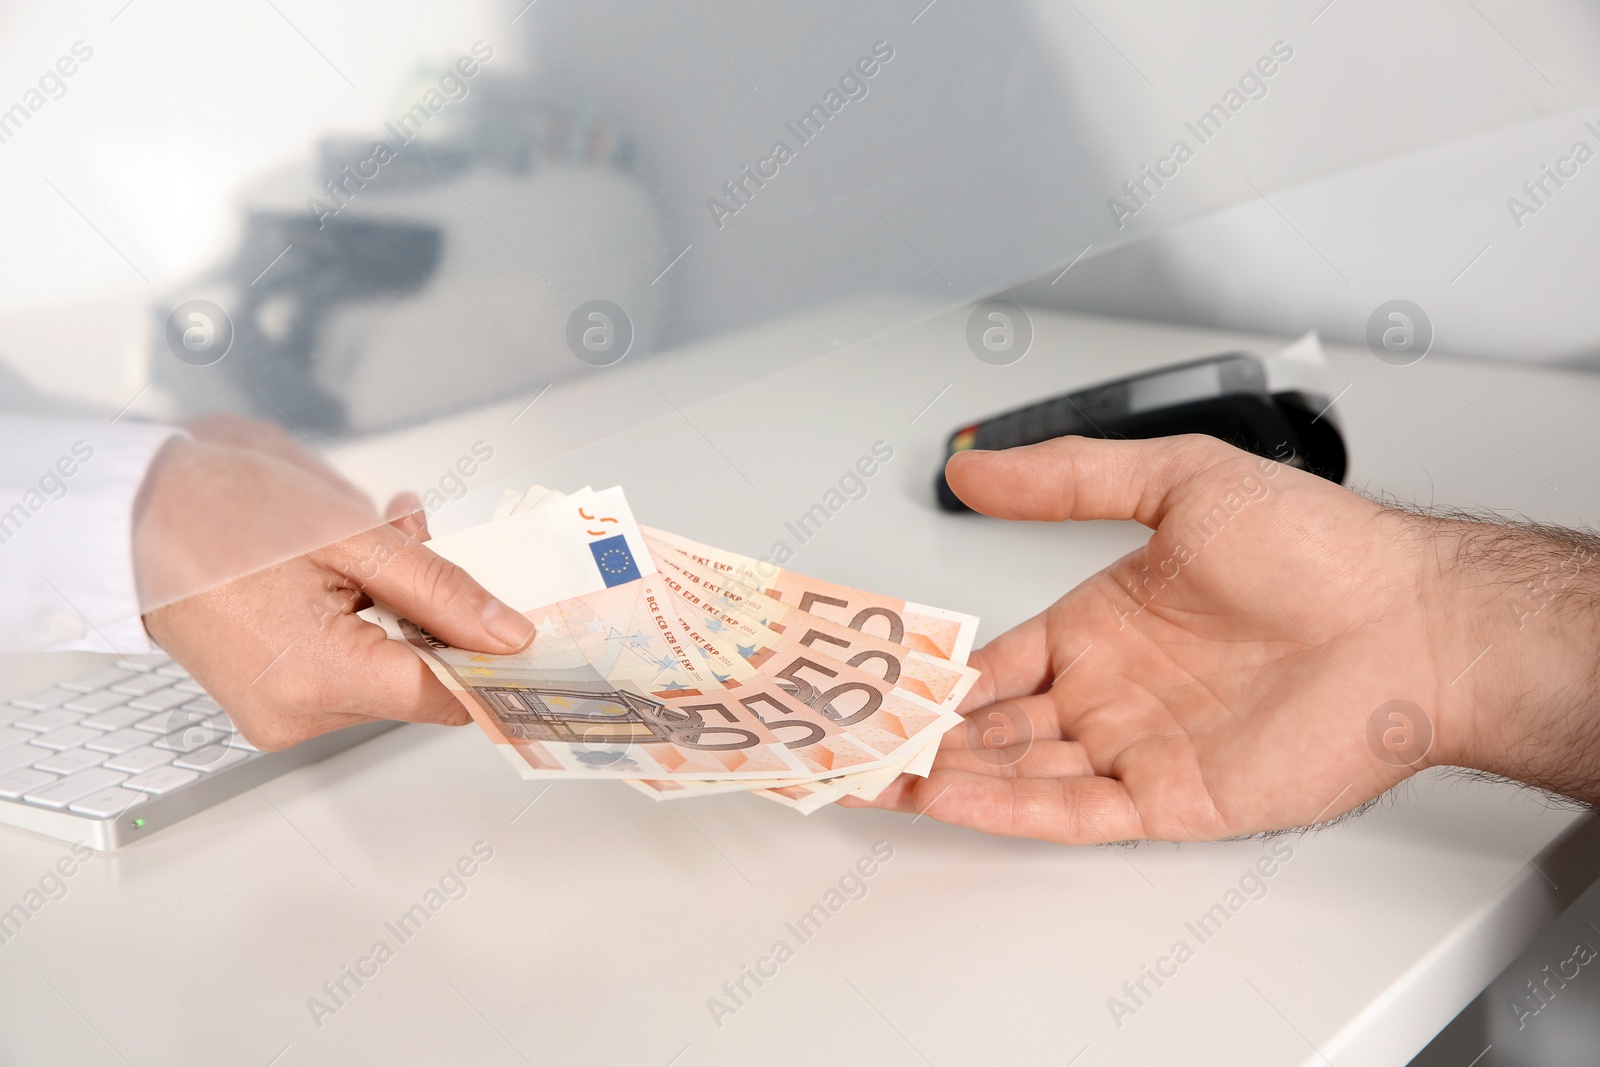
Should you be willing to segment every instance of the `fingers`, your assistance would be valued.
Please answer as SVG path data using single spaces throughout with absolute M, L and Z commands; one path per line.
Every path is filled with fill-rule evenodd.
M 935 770 L 958 771 L 989 775 L 1000 778 L 1056 778 L 1093 776 L 1095 772 L 1083 746 L 1077 742 L 1053 740 L 1016 743 L 1005 747 L 984 749 L 954 748 L 941 750 L 933 765 Z
M 378 716 L 412 722 L 457 726 L 470 722 L 472 717 L 460 700 L 443 685 L 421 659 L 403 643 L 382 638 L 380 631 L 379 637 L 368 650 L 366 662 L 368 678 L 381 680 L 386 699 L 375 701 L 372 711 Z
M 1245 454 L 1209 436 L 1185 436 L 1132 441 L 1064 437 L 1029 446 L 997 451 L 965 451 L 954 454 L 946 465 L 947 481 L 959 497 L 975 510 L 999 518 L 1048 521 L 1106 519 L 1121 520 L 1134 519 L 1154 530 L 1168 507 L 1168 498 L 1190 478 L 1216 464 Z
M 1006 632 L 971 654 L 967 665 L 981 672 L 980 677 L 960 706 L 963 711 L 1041 692 L 1050 682 L 1050 652 L 1045 614 L 1040 614 Z
M 338 728 L 381 719 L 456 726 L 470 722 L 470 713 L 407 645 L 387 639 L 383 629 L 351 615 L 340 615 L 324 628 L 318 643 L 291 646 L 241 694 L 237 719 L 247 738 L 265 750 L 281 749 Z
M 279 751 L 334 730 L 376 721 L 377 717 L 350 713 L 325 713 L 312 716 L 286 717 L 260 714 L 247 707 L 238 711 L 230 710 L 230 715 L 243 736 L 260 751 Z
M 1113 779 L 1094 777 L 1034 778 L 1003 778 L 971 771 L 937 769 L 926 779 L 904 776 L 870 804 L 858 801 L 847 806 L 869 806 L 921 815 L 994 835 L 1029 837 L 1066 844 L 1097 844 L 1144 839 L 1148 836 L 1125 785 Z
M 1040 727 L 1057 714 L 1029 699 L 1046 693 L 1079 663 L 1092 646 L 1081 613 L 1059 612 L 1049 609 L 1004 633 L 971 654 L 967 665 L 981 672 L 979 678 L 958 709 L 967 716 L 983 708 L 1015 701 L 1025 706 Z M 1051 724 L 1036 736 L 1059 737 L 1059 728 Z
M 431 537 L 427 524 L 427 517 L 420 498 L 415 492 L 405 491 L 398 494 L 390 501 L 385 510 L 385 520 L 408 539 L 425 542 Z
M 407 541 L 428 541 L 431 536 L 427 526 L 426 515 L 419 496 L 413 492 L 407 491 L 396 495 L 385 508 L 385 519 Z M 359 612 L 372 605 L 371 596 L 351 589 L 348 593 L 347 613 Z
M 392 526 L 386 525 L 348 539 L 319 554 L 325 563 L 358 585 L 369 597 L 390 607 L 453 646 L 486 653 L 511 654 L 528 646 L 536 635 L 532 621 L 488 593 L 461 568 L 439 556 L 418 541 L 406 538 Z
M 313 640 L 285 637 L 290 642 L 274 653 L 270 646 L 252 647 L 251 635 L 238 633 L 232 613 L 183 619 L 190 606 L 181 604 L 161 610 L 158 636 L 192 666 L 193 675 L 212 692 L 247 739 L 262 750 L 277 751 L 337 729 L 381 719 L 459 725 L 471 719 L 466 710 L 407 646 L 386 639 L 382 629 L 351 616 L 340 616 Z
M 1031 744 L 1037 741 L 1060 740 L 1062 736 L 1060 717 L 1052 696 L 1046 693 L 1001 702 L 964 711 L 967 722 L 948 731 L 940 740 L 940 749 L 992 749 Z
M 229 713 L 246 739 L 264 751 L 278 751 L 337 729 L 385 719 L 400 721 L 456 726 L 472 721 L 469 713 L 410 650 L 385 639 L 374 649 L 362 668 L 353 671 L 346 680 L 359 688 L 359 692 L 324 687 L 313 699 L 300 699 L 300 688 L 266 685 L 262 694 L 248 694 L 229 704 Z

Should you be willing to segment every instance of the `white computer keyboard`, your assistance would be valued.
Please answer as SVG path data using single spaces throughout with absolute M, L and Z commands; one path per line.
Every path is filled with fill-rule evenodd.
M 121 658 L 112 665 L 0 706 L 0 823 L 103 849 L 116 848 L 294 768 L 355 744 L 394 724 L 382 723 L 342 730 L 278 753 L 260 753 L 243 737 L 225 712 L 185 670 L 165 655 Z

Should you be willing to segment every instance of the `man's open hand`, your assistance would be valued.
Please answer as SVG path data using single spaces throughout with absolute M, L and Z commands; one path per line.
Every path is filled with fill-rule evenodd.
M 1493 580 L 1462 581 L 1458 557 L 1475 524 L 1443 522 L 1384 507 L 1334 484 L 1199 435 L 1146 441 L 1058 440 L 1009 451 L 956 454 L 946 472 L 953 490 L 978 511 L 1010 520 L 1134 519 L 1155 531 L 1148 542 L 972 656 L 984 676 L 963 708 L 969 723 L 947 734 L 929 778 L 902 777 L 872 804 L 992 832 L 1082 844 L 1141 838 L 1199 841 L 1309 824 L 1350 811 L 1431 763 L 1457 763 L 1516 774 L 1483 754 L 1515 745 L 1479 713 L 1488 693 L 1505 696 L 1506 657 L 1517 658 L 1514 641 L 1466 682 L 1454 684 L 1496 629 L 1515 620 Z M 1560 688 L 1558 675 L 1531 684 Z

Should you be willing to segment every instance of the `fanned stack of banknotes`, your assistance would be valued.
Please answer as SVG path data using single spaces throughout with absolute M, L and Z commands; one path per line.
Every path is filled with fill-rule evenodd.
M 746 790 L 808 814 L 846 795 L 872 799 L 904 772 L 927 776 L 942 734 L 963 721 L 956 710 L 979 676 L 965 664 L 978 627 L 976 617 L 806 577 L 766 562 L 637 525 L 620 488 L 562 493 L 537 485 L 523 494 L 509 493 L 491 522 L 433 539 L 430 545 L 536 623 L 538 635 L 528 650 L 498 657 L 455 648 L 379 605 L 366 614 L 413 647 L 526 779 L 617 778 L 660 801 Z

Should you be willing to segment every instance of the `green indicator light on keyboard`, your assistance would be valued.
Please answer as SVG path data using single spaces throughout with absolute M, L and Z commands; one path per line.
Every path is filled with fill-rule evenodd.
M 134 828 L 142 828 L 145 824 L 145 820 L 143 817 L 134 819 L 132 824 Z

